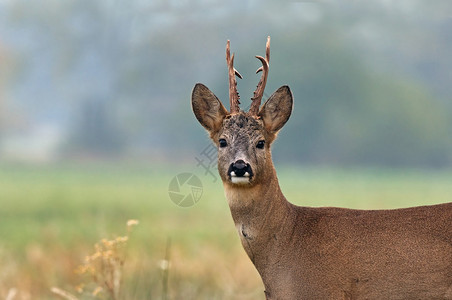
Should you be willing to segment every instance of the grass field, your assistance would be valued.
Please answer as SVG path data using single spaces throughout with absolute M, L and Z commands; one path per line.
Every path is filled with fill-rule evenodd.
M 136 219 L 140 221 L 131 234 L 127 245 L 121 293 L 121 299 L 263 299 L 263 288 L 258 275 L 242 249 L 234 228 L 220 181 L 214 182 L 200 170 L 189 166 L 175 167 L 129 164 L 89 164 L 50 166 L 0 165 L 0 298 L 21 299 L 59 299 L 49 291 L 51 287 L 58 287 L 76 295 L 80 299 L 94 299 L 89 292 L 91 278 L 73 272 L 86 256 L 93 253 L 93 245 L 102 238 L 113 238 L 126 234 L 126 220 Z M 452 173 L 444 171 L 294 169 L 287 167 L 278 169 L 280 183 L 287 198 L 293 203 L 312 206 L 336 206 L 358 208 L 394 208 L 452 201 Z M 181 208 L 172 203 L 168 195 L 168 184 L 175 175 L 184 171 L 195 172 L 203 183 L 203 195 L 199 202 L 191 208 Z M 168 249 L 170 265 L 168 271 L 162 266 Z M 78 295 L 77 288 L 85 282 L 85 292 Z M 165 292 L 165 271 L 168 273 L 168 292 Z M 108 297 L 102 292 L 97 297 Z

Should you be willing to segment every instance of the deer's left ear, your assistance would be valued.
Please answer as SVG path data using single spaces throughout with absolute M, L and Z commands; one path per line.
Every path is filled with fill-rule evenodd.
M 260 110 L 258 114 L 262 119 L 264 124 L 265 129 L 270 133 L 277 133 L 284 125 L 288 120 L 291 114 L 293 106 L 293 97 L 290 88 L 287 86 L 282 86 L 270 96 L 270 97 L 264 104 Z
M 193 111 L 196 117 L 202 126 L 209 132 L 212 138 L 220 129 L 224 118 L 228 113 L 226 109 L 215 95 L 204 85 L 198 82 L 193 89 L 191 102 Z

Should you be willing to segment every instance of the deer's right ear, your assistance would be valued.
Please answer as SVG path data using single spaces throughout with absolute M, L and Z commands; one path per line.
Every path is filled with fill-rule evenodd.
M 217 133 L 220 129 L 222 125 L 223 120 L 228 113 L 226 109 L 217 97 L 204 85 L 200 83 L 197 83 L 194 88 L 192 94 L 192 98 L 191 102 L 193 111 L 197 119 L 204 128 L 210 133 L 211 137 Z
M 277 133 L 285 124 L 288 120 L 292 112 L 293 106 L 293 96 L 289 87 L 287 86 L 282 86 L 275 92 L 274 92 L 264 104 L 260 110 L 259 115 L 262 119 L 265 127 L 268 132 L 273 133 Z

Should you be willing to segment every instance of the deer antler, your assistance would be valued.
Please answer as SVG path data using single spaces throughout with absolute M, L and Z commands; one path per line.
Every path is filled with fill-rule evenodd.
M 252 103 L 248 114 L 257 116 L 263 95 L 267 80 L 269 68 L 270 52 L 270 36 L 268 36 L 266 46 L 266 59 L 261 56 L 255 56 L 261 61 L 262 65 L 256 72 L 256 74 L 262 71 L 261 79 L 260 80 L 255 91 L 254 92 L 254 96 L 250 99 L 252 99 Z
M 240 102 L 239 99 L 240 97 L 237 90 L 237 82 L 235 77 L 236 75 L 241 79 L 243 78 L 242 77 L 240 73 L 234 68 L 233 64 L 234 58 L 234 54 L 230 55 L 230 42 L 228 39 L 226 49 L 226 59 L 228 67 L 229 81 L 229 87 L 230 109 L 230 113 L 238 113 L 240 110 L 239 106 Z

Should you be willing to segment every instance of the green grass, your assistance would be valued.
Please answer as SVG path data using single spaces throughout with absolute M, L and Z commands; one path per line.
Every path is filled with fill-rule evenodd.
M 129 244 L 129 253 L 124 276 L 127 299 L 160 299 L 162 291 L 162 273 L 157 264 L 164 258 L 167 239 L 171 239 L 171 264 L 169 286 L 169 299 L 263 299 L 262 286 L 256 272 L 241 248 L 223 193 L 223 185 L 192 166 L 155 166 L 116 164 L 80 164 L 48 166 L 0 165 L 0 298 L 5 298 L 9 289 L 17 288 L 20 294 L 14 299 L 25 299 L 28 294 L 33 299 L 46 299 L 53 298 L 49 291 L 50 287 L 57 286 L 73 292 L 76 285 L 84 279 L 72 272 L 92 250 L 93 244 L 101 238 L 123 235 L 127 219 L 139 219 L 140 223 L 133 232 Z M 354 170 L 302 169 L 283 167 L 277 169 L 281 186 L 288 200 L 299 205 L 320 206 L 335 206 L 370 209 L 403 207 L 452 201 L 452 173 L 444 171 L 394 170 Z M 193 172 L 201 179 L 204 189 L 202 199 L 192 208 L 180 208 L 171 202 L 167 192 L 169 183 L 173 176 L 184 171 Z

